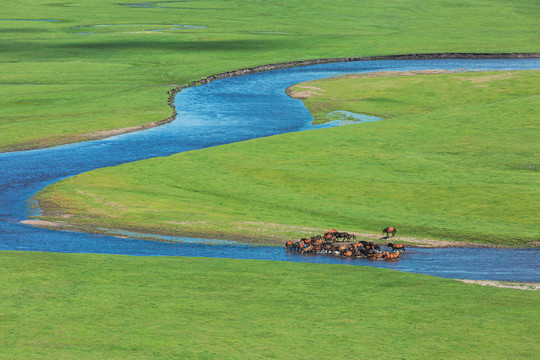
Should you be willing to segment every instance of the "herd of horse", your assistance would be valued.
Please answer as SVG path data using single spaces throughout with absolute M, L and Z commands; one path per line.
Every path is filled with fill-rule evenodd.
M 324 235 L 317 235 L 294 242 L 290 240 L 286 242 L 285 247 L 286 251 L 291 251 L 303 254 L 318 253 L 334 254 L 346 257 L 365 257 L 372 260 L 382 259 L 387 260 L 398 260 L 401 251 L 405 251 L 404 244 L 398 244 L 388 243 L 386 246 L 392 249 L 391 251 L 382 251 L 381 246 L 375 243 L 363 240 L 356 242 L 356 235 L 345 232 L 340 232 L 335 229 L 325 231 Z M 383 230 L 383 236 L 385 233 L 387 239 L 390 235 L 395 236 L 396 230 L 394 227 L 390 227 Z M 354 240 L 354 242 L 348 243 L 344 243 L 345 240 Z

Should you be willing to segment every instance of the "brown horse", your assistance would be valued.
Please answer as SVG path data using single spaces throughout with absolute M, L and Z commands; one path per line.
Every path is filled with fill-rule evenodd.
M 323 244 L 323 240 L 322 239 L 318 239 L 316 240 L 312 240 L 312 244 L 315 245 L 321 245 Z
M 290 250 L 292 248 L 293 242 L 290 240 L 286 242 L 285 247 L 286 250 Z
M 323 239 L 328 241 L 332 241 L 336 240 L 335 234 L 333 233 L 329 233 L 324 235 Z
M 334 251 L 332 249 L 332 244 L 328 243 L 324 243 L 326 244 L 323 244 L 323 249 L 328 252 Z
M 396 232 L 396 228 L 394 227 L 390 227 L 383 229 L 382 233 L 383 235 L 386 234 L 386 237 L 389 237 L 391 233 L 393 238 L 394 237 Z
M 382 253 L 367 253 L 367 259 L 378 260 L 376 259 L 380 259 L 384 256 L 383 255 Z
M 405 251 L 405 248 L 403 244 L 397 244 L 389 243 L 388 242 L 387 247 L 391 247 L 393 251 L 396 250 L 401 251 Z
M 399 252 L 394 252 L 390 253 L 388 252 L 384 252 L 383 254 L 383 258 L 386 260 L 394 260 L 398 258 L 399 256 Z
M 324 235 L 333 234 L 337 233 L 337 230 L 335 229 L 331 229 L 326 231 L 325 231 Z

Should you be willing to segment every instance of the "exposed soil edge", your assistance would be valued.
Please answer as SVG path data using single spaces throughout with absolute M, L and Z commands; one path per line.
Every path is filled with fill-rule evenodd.
M 258 235 L 252 235 L 215 231 L 198 231 L 194 230 L 176 231 L 164 231 L 158 228 L 135 226 L 125 226 L 116 230 L 121 230 L 145 234 L 161 235 L 179 237 L 213 239 L 233 241 L 243 244 L 251 245 L 274 246 L 283 246 L 284 242 L 291 239 L 287 237 L 265 237 Z M 517 247 L 495 244 L 477 243 L 461 241 L 453 241 L 436 239 L 407 237 L 403 236 L 385 237 L 379 234 L 371 233 L 349 232 L 357 235 L 359 241 L 362 239 L 371 241 L 381 244 L 385 244 L 389 242 L 397 243 L 404 243 L 406 247 L 429 248 L 471 247 L 472 248 L 506 248 L 511 249 Z M 70 223 L 69 220 L 63 221 L 47 221 L 34 218 L 20 221 L 23 224 L 54 230 L 61 230 L 117 236 L 102 229 L 108 225 L 90 224 L 82 224 Z M 540 243 L 536 242 L 530 242 L 518 248 L 540 248 Z M 316 229 L 312 229 L 321 233 L 326 229 Z M 145 239 L 153 241 L 161 241 L 154 239 Z
M 63 141 L 53 144 L 19 145 L 13 145 L 12 149 L 8 148 L 0 153 L 8 152 L 33 150 L 61 145 L 63 144 L 102 139 L 112 136 L 146 129 L 162 125 L 173 121 L 177 115 L 176 109 L 174 106 L 174 96 L 185 88 L 202 85 L 220 79 L 266 71 L 303 66 L 330 63 L 360 61 L 387 60 L 411 60 L 434 59 L 501 59 L 524 58 L 540 58 L 540 53 L 428 53 L 426 54 L 412 54 L 356 57 L 327 58 L 295 61 L 263 65 L 235 70 L 227 72 L 211 75 L 183 86 L 178 86 L 168 91 L 168 105 L 172 108 L 173 112 L 171 116 L 162 120 L 149 123 L 142 125 L 103 131 L 99 131 L 85 134 L 73 134 L 69 139 L 73 141 Z
M 530 282 L 511 282 L 503 281 L 481 280 L 475 280 L 459 279 L 455 280 L 470 284 L 478 284 L 482 286 L 490 286 L 502 288 L 510 288 L 514 289 L 523 290 L 540 291 L 540 283 Z
M 433 75 L 454 73 L 453 71 L 447 70 L 422 70 L 400 71 L 388 71 L 383 71 L 366 73 L 338 75 L 332 79 L 352 78 L 357 79 L 385 77 L 399 77 L 423 75 Z M 307 81 L 289 86 L 285 91 L 288 96 L 294 99 L 303 100 L 309 99 L 313 95 L 317 95 L 316 92 L 321 89 L 312 86 L 304 85 L 315 81 L 309 80 Z M 298 91 L 294 88 L 305 90 L 303 91 Z

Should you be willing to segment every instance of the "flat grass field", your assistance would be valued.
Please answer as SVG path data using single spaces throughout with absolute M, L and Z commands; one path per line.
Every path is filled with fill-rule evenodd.
M 212 74 L 264 64 L 307 59 L 349 56 L 452 52 L 538 52 L 540 33 L 538 25 L 539 2 L 532 1 L 500 0 L 433 0 L 428 3 L 421 0 L 366 1 L 335 0 L 239 1 L 211 0 L 151 2 L 137 7 L 116 1 L 96 0 L 54 2 L 39 0 L 15 1 L 3 0 L 0 27 L 0 152 L 48 146 L 88 139 L 97 132 L 148 124 L 169 117 L 173 111 L 167 105 L 168 90 Z
M 537 216 L 540 212 L 540 179 L 538 175 L 538 155 L 540 151 L 538 120 L 540 71 L 513 71 L 509 72 L 477 72 L 398 76 L 394 72 L 380 77 L 348 76 L 299 84 L 289 89 L 289 93 L 312 92 L 304 102 L 316 119 L 323 120 L 328 112 L 343 110 L 383 117 L 381 121 L 276 136 L 96 170 L 63 180 L 42 190 L 36 197 L 44 215 L 43 220 L 66 222 L 90 231 L 100 227 L 158 233 L 280 244 L 282 240 L 315 235 L 329 228 L 377 234 L 386 226 L 397 226 L 398 235 L 511 246 L 534 246 L 540 232 Z
M 101 255 L 0 252 L 2 295 L 0 299 L 0 359 L 318 359 L 534 359 L 540 350 L 538 341 L 540 296 L 538 292 L 478 286 L 429 276 L 360 266 L 327 265 L 221 259 L 113 256 Z
M 400 94 L 390 93 L 404 108 L 379 99 L 367 108 L 348 107 L 339 109 L 385 117 L 379 122 L 261 139 L 86 173 L 48 187 L 37 196 L 48 220 L 66 220 L 88 231 L 95 226 L 127 228 L 140 231 L 277 242 L 283 237 L 295 237 L 329 227 L 378 233 L 391 221 L 401 234 L 514 246 L 529 246 L 539 232 L 533 216 L 538 213 L 538 127 L 533 121 L 538 109 L 538 72 L 514 73 L 498 79 L 486 74 L 451 74 L 379 79 L 355 79 L 360 83 L 370 81 L 390 84 L 408 92 L 410 103 Z M 539 352 L 539 292 L 477 286 L 424 275 L 357 266 L 172 257 L 142 257 L 0 251 L 0 359 L 534 359 Z M 133 4 L 107 0 L 21 1 L 1 0 L 0 31 L 0 153 L 86 140 L 99 132 L 144 125 L 170 117 L 167 91 L 209 75 L 259 65 L 310 59 L 421 53 L 501 53 L 540 52 L 539 2 L 514 0 L 404 0 L 170 1 Z M 313 98 L 305 103 L 318 119 L 335 105 Z M 341 176 L 328 177 L 312 168 L 330 168 Z M 201 162 L 217 165 L 201 174 Z M 196 166 L 198 177 L 185 177 Z M 488 75 L 490 81 L 467 80 Z

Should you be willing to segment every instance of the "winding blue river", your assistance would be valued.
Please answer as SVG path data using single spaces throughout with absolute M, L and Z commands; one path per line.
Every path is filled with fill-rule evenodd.
M 225 258 L 274 260 L 375 266 L 452 278 L 540 282 L 540 249 L 502 249 L 474 248 L 427 249 L 413 248 L 403 255 L 403 260 L 394 262 L 347 259 L 331 256 L 303 256 L 285 253 L 282 248 L 266 247 L 253 247 L 236 244 L 211 245 L 200 239 L 185 239 L 179 242 L 162 242 L 62 231 L 51 231 L 19 223 L 35 213 L 29 201 L 32 195 L 47 185 L 66 177 L 103 167 L 261 137 L 338 125 L 334 123 L 312 126 L 310 114 L 300 101 L 289 98 L 283 91 L 289 86 L 298 82 L 336 76 L 341 74 L 382 71 L 403 71 L 432 69 L 451 70 L 523 70 L 540 68 L 540 59 L 457 60 L 384 60 L 326 64 L 271 71 L 220 80 L 201 86 L 185 89 L 176 96 L 175 102 L 178 112 L 178 118 L 169 124 L 143 131 L 121 135 L 105 139 L 38 150 L 0 154 L 0 250 L 44 251 L 51 252 L 119 254 L 147 256 L 199 256 Z

